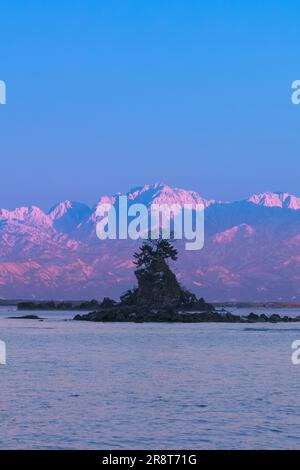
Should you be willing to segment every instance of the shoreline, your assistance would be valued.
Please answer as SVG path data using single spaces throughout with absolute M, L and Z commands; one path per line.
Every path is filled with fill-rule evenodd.
M 80 315 L 79 313 L 72 319 L 76 321 L 105 322 L 148 323 L 243 323 L 247 324 L 254 323 L 293 323 L 300 322 L 300 316 L 295 317 L 281 316 L 278 314 L 273 314 L 269 316 L 262 314 L 259 315 L 252 312 L 245 316 L 236 315 L 229 312 L 218 312 L 214 310 L 208 311 L 183 312 L 170 310 L 152 311 L 142 310 L 138 311 L 133 308 L 116 308 L 110 309 L 104 309 Z
M 14 305 L 18 312 L 41 312 L 45 311 L 54 312 L 72 311 L 77 313 L 72 320 L 79 321 L 106 322 L 156 323 L 245 323 L 295 323 L 300 322 L 300 316 L 291 316 L 287 313 L 280 315 L 279 308 L 292 309 L 300 309 L 300 305 L 283 302 L 279 303 L 274 302 L 256 303 L 230 302 L 226 303 L 210 304 L 203 302 L 193 305 L 187 306 L 170 306 L 166 305 L 160 308 L 153 308 L 146 304 L 138 305 L 127 305 L 121 302 L 110 301 L 109 304 L 101 303 L 95 300 L 81 302 L 73 301 L 32 301 L 20 302 Z M 43 320 L 39 316 L 30 314 L 25 315 L 9 317 L 13 319 L 30 319 Z M 235 313 L 235 312 L 229 309 L 248 309 L 248 312 L 242 313 Z M 259 313 L 252 312 L 250 308 L 260 310 Z M 268 314 L 261 312 L 264 309 L 268 310 Z M 269 312 L 273 308 L 277 313 Z
M 59 300 L 39 300 L 35 301 L 25 300 L 0 300 L 0 307 L 8 307 L 12 306 L 17 307 L 18 310 L 54 310 L 61 311 L 84 310 L 88 311 L 100 307 L 102 301 L 94 300 L 89 301 L 87 300 L 81 300 L 77 301 L 71 300 L 67 300 L 63 301 Z M 238 301 L 234 302 L 229 302 L 225 301 L 223 302 L 208 302 L 216 309 L 228 309 L 232 308 L 245 309 L 300 309 L 300 303 L 285 301 L 287 302 L 267 301 L 263 302 L 259 301 L 255 302 Z

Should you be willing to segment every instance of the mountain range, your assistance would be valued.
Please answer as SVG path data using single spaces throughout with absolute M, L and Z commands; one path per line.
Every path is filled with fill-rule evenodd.
M 159 183 L 135 188 L 127 193 L 129 203 L 142 203 L 149 207 L 152 203 L 163 204 L 203 204 L 205 208 L 205 244 L 203 250 L 189 252 L 184 250 L 184 242 L 176 241 L 180 257 L 173 267 L 181 283 L 198 295 L 210 301 L 284 301 L 300 301 L 300 197 L 280 192 L 268 192 L 252 195 L 246 200 L 232 202 L 203 199 L 198 192 L 175 188 Z M 132 255 L 141 242 L 128 240 L 100 241 L 96 236 L 96 211 L 98 204 L 105 202 L 116 203 L 119 193 L 112 196 L 102 196 L 92 209 L 80 202 L 64 201 L 56 205 L 47 213 L 35 206 L 18 208 L 12 211 L 0 208 L 0 298 L 44 299 L 98 299 L 108 296 L 116 298 L 134 283 Z

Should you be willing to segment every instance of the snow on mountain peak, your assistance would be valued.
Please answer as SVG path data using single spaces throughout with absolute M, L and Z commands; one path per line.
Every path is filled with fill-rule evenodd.
M 237 226 L 234 226 L 222 232 L 220 232 L 214 235 L 213 240 L 214 242 L 219 243 L 229 243 L 231 242 L 238 236 L 243 239 L 251 237 L 255 234 L 255 229 L 251 226 L 245 223 L 244 223 Z
M 15 209 L 11 211 L 4 209 L 0 209 L 0 220 L 12 222 L 16 222 L 27 223 L 30 225 L 43 226 L 51 226 L 52 222 L 51 218 L 40 209 L 36 206 L 28 206 L 30 207 L 24 206 L 26 207 L 20 207 Z
M 54 227 L 58 230 L 64 232 L 68 232 L 75 229 L 78 224 L 91 212 L 90 208 L 86 205 L 82 203 L 66 200 L 67 201 L 60 202 L 49 211 L 48 215 L 53 222 Z
M 80 214 L 85 213 L 85 214 L 90 210 L 88 206 L 82 203 L 81 203 L 68 200 L 61 202 L 51 208 L 48 214 L 52 220 L 58 220 L 65 216 L 66 214 L 71 212 L 74 214 Z
M 66 200 L 66 201 L 58 203 L 53 207 L 50 210 L 48 214 L 52 220 L 59 219 L 70 209 L 72 208 L 72 203 L 70 200 Z
M 157 182 L 152 184 L 147 184 L 143 186 L 135 187 L 126 193 L 116 193 L 112 196 L 102 196 L 94 208 L 93 212 L 87 220 L 79 226 L 82 230 L 84 225 L 91 224 L 90 229 L 94 231 L 94 225 L 98 218 L 96 214 L 97 208 L 102 204 L 109 204 L 116 206 L 118 201 L 118 197 L 122 195 L 127 195 L 128 207 L 132 204 L 142 204 L 149 208 L 153 204 L 164 204 L 170 206 L 174 204 L 178 204 L 182 207 L 186 204 L 191 204 L 194 208 L 197 204 L 201 204 L 205 207 L 217 203 L 217 201 L 211 200 L 207 200 L 201 197 L 197 192 L 189 190 L 174 188 L 161 182 Z
M 258 205 L 262 205 L 268 207 L 274 207 L 287 208 L 295 210 L 300 210 L 300 197 L 295 196 L 288 193 L 282 192 L 265 192 L 263 193 L 251 195 L 247 200 L 247 201 Z
M 160 182 L 158 182 L 153 184 L 135 188 L 128 192 L 127 194 L 129 201 L 133 201 L 138 203 L 142 203 L 148 206 L 153 203 L 158 204 L 165 204 L 169 205 L 176 204 L 184 205 L 185 204 L 191 204 L 194 206 L 197 204 L 202 204 L 206 207 L 217 202 L 213 200 L 207 200 L 201 197 L 198 192 L 177 188 L 173 188 Z

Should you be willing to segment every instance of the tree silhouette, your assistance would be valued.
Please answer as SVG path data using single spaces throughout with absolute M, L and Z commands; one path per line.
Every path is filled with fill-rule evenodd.
M 138 252 L 133 255 L 134 263 L 138 268 L 151 269 L 154 263 L 156 264 L 161 262 L 165 262 L 169 259 L 176 261 L 178 256 L 178 251 L 174 247 L 169 240 L 160 239 L 158 240 L 150 240 L 146 242 L 140 247 Z
M 124 293 L 120 298 L 122 305 L 131 306 L 146 306 L 149 308 L 180 307 L 194 306 L 197 302 L 196 296 L 180 285 L 175 275 L 170 268 L 168 262 L 169 260 L 176 261 L 178 256 L 178 251 L 173 245 L 173 240 L 160 239 L 154 240 L 146 240 L 133 256 L 133 262 L 136 266 L 135 275 L 138 281 L 138 285 Z

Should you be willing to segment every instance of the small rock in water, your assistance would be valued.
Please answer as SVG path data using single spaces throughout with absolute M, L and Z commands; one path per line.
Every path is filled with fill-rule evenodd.
M 10 319 L 21 319 L 38 320 L 43 321 L 44 319 L 39 317 L 36 315 L 26 315 L 22 316 L 18 316 L 8 317 Z

